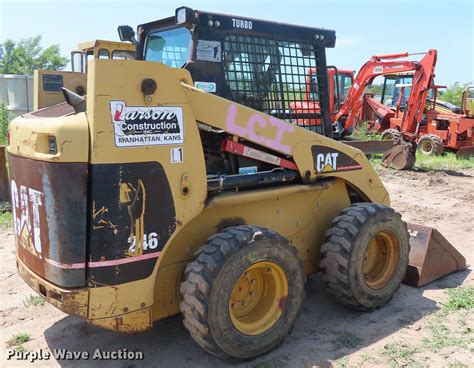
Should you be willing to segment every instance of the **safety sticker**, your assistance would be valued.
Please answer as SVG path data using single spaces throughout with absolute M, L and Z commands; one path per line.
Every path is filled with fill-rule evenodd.
M 250 166 L 246 167 L 240 167 L 239 170 L 239 174 L 253 174 L 257 173 L 258 169 L 257 166 Z
M 375 68 L 374 66 L 374 71 L 372 72 L 377 73 L 383 73 L 383 66 L 376 66 Z
M 221 41 L 198 40 L 196 48 L 196 59 L 205 61 L 216 62 L 221 62 Z
M 216 83 L 212 82 L 208 82 L 196 81 L 194 84 L 195 87 L 209 93 L 215 93 L 216 91 Z
M 125 101 L 110 101 L 110 106 L 112 121 L 114 127 L 115 145 L 118 147 L 130 147 L 139 146 L 162 145 L 180 144 L 184 142 L 183 112 L 181 107 L 159 106 L 126 106 Z
M 178 163 L 182 163 L 183 161 L 183 148 L 181 147 L 177 147 L 179 148 L 171 148 L 171 163 L 175 164 Z

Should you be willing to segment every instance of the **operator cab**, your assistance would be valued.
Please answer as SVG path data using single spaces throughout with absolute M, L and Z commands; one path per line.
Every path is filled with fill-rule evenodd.
M 92 58 L 101 59 L 134 59 L 135 53 L 135 46 L 128 43 L 99 40 L 92 41 L 84 42 L 79 44 L 77 49 L 71 51 L 71 66 L 72 72 L 87 73 L 87 64 Z
M 136 59 L 160 62 L 174 68 L 185 68 L 190 72 L 195 87 L 295 124 L 305 118 L 314 118 L 325 123 L 306 127 L 319 133 L 332 136 L 327 70 L 325 48 L 335 46 L 335 31 L 310 27 L 306 27 L 199 11 L 184 7 L 176 10 L 175 16 L 144 24 L 139 25 L 136 38 L 132 28 L 128 26 L 119 26 L 119 33 L 122 41 L 128 41 L 136 44 Z M 290 109 L 290 104 L 303 100 L 307 89 L 307 72 L 310 67 L 320 71 L 314 74 L 321 108 L 317 113 L 313 110 L 295 112 Z
M 400 111 L 404 111 L 409 95 L 410 95 L 413 78 L 413 75 L 407 75 L 387 75 L 384 79 L 384 81 L 381 99 L 381 103 L 388 107 L 392 109 L 396 109 L 399 101 L 401 102 L 399 107 Z

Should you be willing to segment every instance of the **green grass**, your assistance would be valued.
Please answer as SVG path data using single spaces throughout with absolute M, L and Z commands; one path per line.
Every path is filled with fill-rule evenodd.
M 466 159 L 458 159 L 454 153 L 448 152 L 443 155 L 439 156 L 428 156 L 417 151 L 416 156 L 416 162 L 413 170 L 420 169 L 431 172 L 451 170 L 462 170 L 474 168 L 474 158 Z M 377 167 L 381 165 L 382 155 L 372 155 L 369 159 L 373 167 Z
M 381 134 L 374 132 L 368 130 L 366 122 L 361 122 L 363 123 L 358 124 L 357 128 L 354 131 L 352 135 L 355 138 L 361 140 L 381 140 Z
M 14 350 L 18 352 L 24 352 L 26 351 L 25 347 L 21 344 L 20 344 L 16 346 Z
M 30 340 L 30 335 L 26 333 L 18 333 L 20 334 L 14 335 L 7 341 L 7 345 L 10 346 L 15 346 L 20 345 Z
M 7 143 L 8 133 L 8 126 L 13 117 L 10 112 L 6 110 L 6 106 L 4 102 L 0 100 L 0 145 L 6 144 Z
M 474 343 L 473 329 L 467 325 L 465 319 L 474 307 L 474 286 L 464 286 L 449 289 L 445 291 L 447 299 L 441 303 L 442 309 L 436 313 L 435 318 L 427 324 L 427 328 L 430 332 L 431 336 L 422 339 L 422 346 L 434 352 L 437 352 L 445 348 L 450 347 L 467 348 L 470 344 Z M 447 322 L 449 316 L 453 317 L 453 313 L 457 313 L 459 325 L 453 330 L 448 327 Z
M 417 348 L 408 344 L 403 343 L 399 342 L 394 342 L 384 346 L 384 350 L 382 354 L 388 358 L 390 363 L 390 366 L 395 367 L 415 366 L 418 365 L 413 357 L 413 356 L 418 350 Z
M 348 368 L 349 366 L 349 358 L 347 357 L 343 357 L 335 361 L 335 366 L 338 368 Z
M 458 361 L 453 362 L 455 363 L 450 363 L 448 367 L 451 368 L 468 368 L 468 365 Z
M 353 334 L 348 332 L 343 332 L 345 333 L 342 333 L 332 341 L 333 345 L 336 349 L 345 348 L 352 349 L 358 346 L 362 343 L 363 339 Z
M 43 307 L 45 304 L 45 299 L 42 297 L 38 295 L 30 294 L 28 297 L 27 296 L 23 302 L 23 304 L 27 307 L 32 306 L 34 307 L 39 306 Z
M 448 297 L 447 301 L 441 303 L 444 309 L 450 311 L 455 311 L 463 309 L 469 310 L 474 308 L 474 286 L 467 286 L 463 287 L 458 287 L 446 290 Z
M 0 212 L 0 227 L 11 226 L 13 223 L 13 219 L 12 212 L 8 211 L 4 212 Z
M 418 151 L 416 155 L 416 167 L 418 167 L 430 171 L 453 170 L 460 169 L 467 169 L 474 168 L 474 158 L 466 159 L 458 159 L 454 153 L 448 152 L 442 155 L 438 156 L 429 156 L 422 153 Z
M 454 346 L 461 348 L 469 346 L 469 339 L 464 336 L 457 336 L 454 332 L 449 329 L 447 325 L 438 321 L 432 321 L 427 324 L 427 329 L 431 332 L 431 336 L 422 339 L 422 346 L 436 353 L 445 348 Z

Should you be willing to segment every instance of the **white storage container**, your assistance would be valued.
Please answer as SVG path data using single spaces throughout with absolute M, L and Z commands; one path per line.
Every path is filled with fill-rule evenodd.
M 4 74 L 0 74 L 0 100 L 6 105 L 8 105 L 8 99 L 7 80 Z
M 19 75 L 7 74 L 2 77 L 6 80 L 8 95 L 8 102 L 7 109 L 11 111 L 16 114 L 27 112 L 33 109 L 33 75 Z

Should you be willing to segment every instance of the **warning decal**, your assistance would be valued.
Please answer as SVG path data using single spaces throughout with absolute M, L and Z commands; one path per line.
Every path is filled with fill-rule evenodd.
M 196 59 L 201 60 L 213 62 L 221 62 L 221 43 L 222 42 L 218 41 L 198 40 L 196 50 Z

